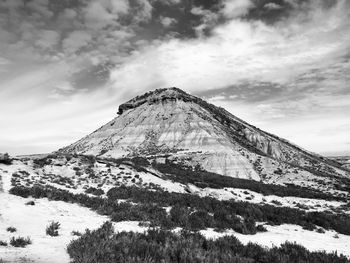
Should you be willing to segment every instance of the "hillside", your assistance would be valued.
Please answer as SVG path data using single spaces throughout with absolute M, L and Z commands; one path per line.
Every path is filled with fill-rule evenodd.
M 50 154 L 20 156 L 15 158 L 6 157 L 0 164 L 0 262 L 75 263 L 146 262 L 214 262 L 257 262 L 278 263 L 282 262 L 349 263 L 350 255 L 350 174 L 346 167 L 338 162 L 339 158 L 332 160 L 309 152 L 283 139 L 254 127 L 224 110 L 176 88 L 151 91 L 119 106 L 118 115 L 113 120 L 79 141 Z M 166 250 L 161 250 L 160 245 L 166 243 Z
M 251 180 L 234 178 L 197 170 L 174 163 L 152 164 L 145 158 L 117 159 L 79 155 L 63 155 L 53 154 L 44 157 L 15 159 L 11 165 L 0 165 L 1 184 L 3 188 L 1 193 L 0 218 L 3 227 L 0 231 L 0 241 L 8 241 L 15 236 L 29 236 L 33 243 L 24 248 L 15 248 L 11 246 L 0 246 L 0 257 L 7 262 L 17 262 L 22 258 L 36 262 L 69 262 L 69 256 L 74 256 L 72 249 L 66 250 L 68 244 L 77 244 L 70 240 L 81 242 L 79 237 L 86 228 L 97 229 L 104 221 L 112 220 L 115 232 L 129 231 L 142 233 L 155 227 L 161 227 L 171 232 L 183 229 L 190 231 L 198 231 L 209 240 L 216 240 L 226 235 L 238 238 L 244 245 L 253 242 L 268 248 L 283 245 L 285 241 L 296 242 L 304 246 L 313 253 L 324 250 L 328 253 L 335 251 L 350 257 L 350 234 L 349 230 L 350 214 L 349 198 L 339 194 L 328 193 L 310 188 L 288 185 L 273 185 Z M 53 221 L 60 222 L 59 237 L 45 236 L 45 228 Z M 18 230 L 14 233 L 6 232 L 6 227 L 13 227 Z M 79 251 L 85 255 L 89 251 Z M 349 262 L 345 259 L 338 262 Z M 53 260 L 50 255 L 56 255 Z M 337 262 L 333 260 L 323 262 Z
M 93 155 L 108 158 L 117 158 L 141 156 L 155 162 L 163 162 L 167 159 L 195 167 L 199 165 L 201 169 L 227 176 L 271 183 L 291 183 L 301 185 L 314 185 L 325 190 L 331 189 L 330 185 L 343 185 L 348 183 L 350 172 L 343 167 L 337 162 L 309 152 L 285 140 L 261 130 L 245 122 L 223 109 L 208 103 L 177 88 L 170 88 L 152 91 L 134 98 L 119 106 L 118 115 L 111 121 L 94 132 L 69 146 L 59 150 L 60 153 Z

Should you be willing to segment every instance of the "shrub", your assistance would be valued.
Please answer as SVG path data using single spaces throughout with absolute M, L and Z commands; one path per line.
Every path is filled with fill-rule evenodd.
M 18 230 L 14 227 L 8 227 L 6 230 L 9 232 L 13 233 L 17 231 Z
M 6 153 L 1 156 L 0 157 L 0 163 L 3 164 L 7 165 L 11 165 L 13 160 L 11 159 L 8 153 Z
M 317 230 L 317 232 L 323 234 L 321 233 L 325 233 L 325 230 L 322 228 L 317 228 L 316 232 Z
M 322 192 L 318 190 L 308 188 L 289 184 L 285 186 L 264 183 L 246 179 L 235 178 L 221 175 L 201 170 L 193 170 L 192 167 L 187 167 L 183 164 L 180 164 L 167 160 L 165 164 L 153 162 L 152 166 L 163 174 L 164 174 L 171 180 L 185 184 L 193 184 L 201 188 L 209 187 L 221 189 L 227 187 L 246 189 L 265 195 L 274 195 L 282 197 L 291 196 L 314 199 L 334 200 L 345 201 L 346 199 L 339 196 L 335 196 L 331 194 Z M 343 183 L 349 185 L 349 181 Z M 245 190 L 246 195 L 250 193 Z M 280 169 L 276 171 L 279 173 Z
M 49 155 L 47 156 L 42 158 L 34 159 L 33 162 L 35 166 L 41 168 L 46 165 L 48 165 L 52 163 L 52 160 Z M 54 156 L 50 156 L 53 157 L 54 159 Z
M 29 237 L 25 238 L 24 237 L 20 237 L 14 238 L 16 237 L 12 237 L 10 241 L 10 244 L 15 247 L 25 247 L 30 244 L 32 244 L 32 242 Z
M 258 225 L 256 228 L 257 231 L 260 232 L 267 232 L 267 230 L 264 225 Z
M 183 227 L 188 225 L 188 223 L 189 211 L 187 207 L 183 207 L 179 205 L 174 205 L 170 210 L 170 218 L 174 223 Z
M 188 217 L 189 228 L 196 231 L 199 230 L 206 228 L 206 221 L 205 223 L 204 218 L 202 218 L 198 212 L 193 212 L 195 213 L 190 214 L 189 219 Z
M 98 189 L 93 187 L 89 187 L 89 188 L 85 190 L 85 193 L 90 194 L 92 194 L 96 196 L 100 196 L 104 194 L 104 191 L 102 189 Z
M 303 227 L 304 230 L 312 231 L 316 229 L 316 226 L 313 224 L 308 222 L 304 224 Z
M 233 236 L 227 236 L 219 238 L 215 240 L 208 240 L 198 233 L 193 233 L 186 231 L 182 231 L 178 234 L 168 231 L 151 229 L 144 233 L 123 232 L 115 234 L 111 223 L 107 222 L 98 229 L 94 231 L 87 230 L 80 238 L 72 241 L 67 247 L 67 251 L 71 258 L 73 263 L 103 263 L 126 262 L 161 262 L 165 263 L 188 262 L 207 263 L 212 262 L 231 263 L 252 263 L 256 262 L 267 263 L 294 263 L 298 262 L 317 263 L 347 263 L 349 262 L 345 256 L 336 254 L 328 254 L 324 252 L 311 252 L 297 244 L 287 242 L 278 247 L 268 249 L 255 244 L 250 243 L 243 245 L 238 239 Z
M 8 245 L 7 242 L 3 241 L 0 240 L 0 246 L 7 246 Z
M 58 231 L 60 227 L 60 223 L 58 222 L 51 222 L 51 224 L 47 226 L 46 230 L 46 234 L 50 236 L 57 236 L 59 235 Z
M 22 189 L 19 191 L 15 190 L 12 192 L 26 193 L 35 197 L 47 197 L 51 200 L 58 200 L 69 202 L 77 203 L 96 211 L 101 214 L 111 216 L 112 220 L 117 221 L 127 220 L 148 221 L 154 226 L 161 226 L 167 228 L 182 226 L 181 220 L 184 220 L 184 228 L 191 228 L 187 223 L 188 219 L 175 219 L 176 211 L 171 212 L 169 216 L 163 208 L 177 205 L 182 209 L 190 211 L 201 211 L 208 214 L 208 216 L 205 222 L 211 222 L 210 218 L 214 218 L 212 223 L 205 223 L 205 227 L 212 227 L 220 229 L 226 229 L 231 228 L 238 232 L 246 234 L 252 234 L 256 232 L 253 221 L 264 222 L 275 225 L 286 224 L 295 224 L 311 228 L 315 226 L 321 227 L 327 230 L 332 229 L 342 234 L 350 235 L 350 216 L 345 214 L 332 214 L 325 212 L 309 212 L 295 208 L 283 207 L 279 207 L 266 204 L 255 204 L 230 200 L 231 201 L 222 201 L 209 197 L 200 197 L 195 195 L 178 193 L 172 193 L 159 189 L 156 191 L 135 187 L 127 187 L 125 186 L 112 188 L 107 193 L 107 198 L 93 197 L 82 194 L 73 194 L 67 191 L 46 186 L 45 188 L 21 188 L 15 187 L 11 189 Z M 126 203 L 117 203 L 121 198 L 138 204 Z
M 24 204 L 27 205 L 34 206 L 35 204 L 35 202 L 33 201 L 29 201 Z
M 70 233 L 74 236 L 81 236 L 82 234 L 78 231 L 73 231 Z
M 283 204 L 277 200 L 272 200 L 271 203 L 276 204 L 274 205 L 280 206 Z
M 16 187 L 12 187 L 9 192 L 11 194 L 23 197 L 24 198 L 26 198 L 30 196 L 31 189 L 24 187 L 18 186 L 14 186 Z

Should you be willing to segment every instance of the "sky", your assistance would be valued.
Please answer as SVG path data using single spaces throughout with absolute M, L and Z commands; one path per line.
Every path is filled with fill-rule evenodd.
M 308 150 L 323 154 L 350 154 L 350 1 L 346 0 L 0 0 L 0 152 L 8 152 L 13 155 L 51 152 L 67 145 L 92 132 L 116 116 L 118 105 L 149 90 L 175 86 L 214 104 L 225 108 L 233 114 L 262 129 L 291 141 Z

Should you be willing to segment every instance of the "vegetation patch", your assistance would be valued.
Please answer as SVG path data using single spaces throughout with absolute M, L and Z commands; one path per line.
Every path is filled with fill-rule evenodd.
M 11 233 L 13 233 L 17 231 L 18 230 L 14 227 L 8 227 L 6 230 Z
M 84 193 L 91 194 L 96 196 L 100 196 L 104 194 L 105 192 L 101 189 L 96 188 L 92 187 L 90 187 L 84 191 L 86 192 Z
M 12 157 L 11 159 L 8 153 L 2 154 L 0 152 L 0 164 L 11 165 L 13 161 Z
M 8 243 L 5 241 L 0 240 L 0 246 L 8 246 Z
M 29 237 L 25 238 L 24 237 L 20 237 L 14 238 L 16 237 L 12 237 L 10 241 L 10 244 L 15 247 L 25 247 L 30 244 L 32 244 L 32 242 Z
M 316 225 L 327 230 L 332 229 L 342 234 L 350 235 L 350 216 L 345 214 L 332 214 L 325 212 L 307 212 L 299 209 L 286 207 L 278 207 L 266 204 L 262 205 L 236 201 L 222 201 L 209 197 L 200 197 L 195 195 L 175 193 L 171 193 L 160 189 L 153 191 L 143 188 L 121 186 L 110 189 L 107 193 L 107 198 L 91 197 L 84 194 L 73 194 L 67 191 L 50 187 L 40 187 L 36 186 L 31 188 L 17 187 L 12 188 L 10 192 L 18 195 L 22 194 L 36 198 L 42 198 L 46 197 L 52 200 L 58 200 L 68 202 L 77 203 L 81 205 L 92 209 L 103 215 L 109 215 L 113 221 L 123 221 L 127 220 L 148 221 L 154 226 L 161 226 L 168 229 L 176 227 L 181 227 L 192 230 L 204 229 L 210 227 L 221 229 L 233 229 L 238 232 L 245 234 L 255 234 L 258 230 L 255 222 L 266 222 L 271 225 L 290 224 L 295 224 L 310 229 L 316 229 Z M 172 207 L 169 214 L 165 211 L 164 207 Z M 126 202 L 119 202 L 120 199 L 128 201 Z
M 46 234 L 50 236 L 57 236 L 59 235 L 58 231 L 60 227 L 60 223 L 58 222 L 51 222 L 50 225 L 47 226 L 46 230 Z
M 98 229 L 94 231 L 87 230 L 81 237 L 73 241 L 68 245 L 67 250 L 71 258 L 73 263 L 97 263 L 132 262 L 161 262 L 165 263 L 186 262 L 210 263 L 208 262 L 237 263 L 251 263 L 255 262 L 266 263 L 293 263 L 300 262 L 317 263 L 321 262 L 326 263 L 345 263 L 349 262 L 345 256 L 334 253 L 330 254 L 323 252 L 311 252 L 298 244 L 286 242 L 279 247 L 268 249 L 252 243 L 244 245 L 236 238 L 232 236 L 227 236 L 212 240 L 205 239 L 202 235 L 186 231 L 176 234 L 170 231 L 160 230 L 150 230 L 146 233 L 123 232 L 115 234 L 111 223 L 107 222 Z
M 186 165 L 172 162 L 167 160 L 166 163 L 152 163 L 152 166 L 172 180 L 184 184 L 192 184 L 198 187 L 203 188 L 207 187 L 219 189 L 226 188 L 233 188 L 246 189 L 265 195 L 274 195 L 282 197 L 291 196 L 303 198 L 316 199 L 343 201 L 346 200 L 345 198 L 325 193 L 315 190 L 290 184 L 285 186 L 268 184 L 252 180 L 236 178 L 221 175 L 190 167 L 186 167 Z

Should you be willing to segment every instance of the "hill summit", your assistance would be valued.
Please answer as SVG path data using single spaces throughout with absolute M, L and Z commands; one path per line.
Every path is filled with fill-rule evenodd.
M 347 176 L 347 171 L 341 168 L 340 164 L 304 150 L 288 141 L 254 127 L 223 109 L 187 93 L 175 87 L 166 89 L 157 89 L 136 97 L 120 105 L 118 111 L 118 116 L 94 132 L 69 146 L 58 151 L 62 153 L 74 153 L 99 156 L 109 158 L 117 158 L 141 156 L 157 162 L 162 162 L 170 160 L 231 177 L 258 180 L 277 180 L 280 176 L 284 180 L 293 180 L 297 178 L 314 175 L 331 176 Z

